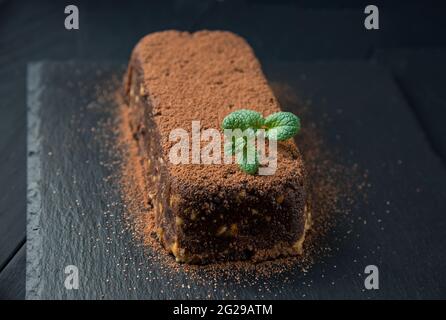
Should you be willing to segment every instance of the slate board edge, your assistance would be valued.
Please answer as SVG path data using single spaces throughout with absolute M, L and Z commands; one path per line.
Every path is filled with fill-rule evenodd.
M 42 208 L 42 201 L 40 188 L 41 174 L 41 144 L 40 127 L 41 123 L 39 114 L 40 110 L 40 97 L 42 90 L 40 82 L 41 69 L 43 64 L 39 63 L 30 63 L 27 67 L 27 166 L 27 236 L 26 261 L 26 299 L 40 299 L 43 288 L 43 284 L 41 280 L 41 268 L 42 244 L 40 230 L 40 219 Z

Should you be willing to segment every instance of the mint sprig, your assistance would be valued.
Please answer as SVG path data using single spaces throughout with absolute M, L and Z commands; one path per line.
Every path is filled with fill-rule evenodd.
M 301 127 L 299 118 L 291 112 L 279 112 L 269 115 L 265 120 L 260 113 L 252 110 L 242 109 L 231 113 L 224 118 L 222 124 L 222 129 L 230 129 L 234 130 L 239 129 L 243 131 L 249 129 L 248 136 L 260 129 L 265 129 L 266 133 L 266 138 L 273 140 L 283 141 L 291 138 L 298 133 Z M 259 160 L 259 156 L 257 152 L 246 137 L 234 137 L 232 142 L 228 145 L 225 145 L 225 154 L 232 155 L 237 154 L 238 157 L 243 157 L 238 159 L 239 166 L 241 170 L 249 174 L 255 174 L 260 166 Z M 255 152 L 249 154 L 254 155 L 254 161 L 247 161 L 252 159 L 248 159 L 248 152 Z
M 286 140 L 292 137 L 297 134 L 300 129 L 300 120 L 297 116 L 290 112 L 278 112 L 268 116 L 265 120 L 264 124 L 267 129 L 266 136 L 270 139 L 276 138 L 274 139 L 281 141 Z
M 246 154 L 245 153 L 243 159 L 239 164 L 239 168 L 243 171 L 247 173 L 252 175 L 256 174 L 260 165 L 257 152 L 255 152 L 254 155 L 254 160 L 251 164 L 248 160 L 248 158 Z
M 222 123 L 222 129 L 241 129 L 242 131 L 249 128 L 257 129 L 263 126 L 264 122 L 262 115 L 258 112 L 250 110 L 245 109 L 241 109 L 233 112 L 228 115 L 224 119 Z

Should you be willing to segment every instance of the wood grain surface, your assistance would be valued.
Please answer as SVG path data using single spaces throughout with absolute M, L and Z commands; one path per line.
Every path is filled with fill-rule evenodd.
M 4 272 L 23 267 L 24 254 L 16 259 L 26 240 L 26 158 L 26 68 L 29 61 L 74 59 L 91 60 L 115 59 L 125 62 L 137 40 L 147 33 L 166 29 L 197 30 L 205 28 L 230 30 L 244 36 L 253 47 L 262 61 L 274 59 L 280 61 L 354 59 L 367 59 L 376 53 L 378 63 L 389 67 L 396 77 L 398 88 L 403 92 L 409 108 L 427 135 L 430 144 L 436 152 L 444 157 L 445 142 L 441 120 L 444 114 L 444 95 L 442 76 L 445 62 L 440 52 L 445 49 L 446 41 L 444 35 L 446 27 L 442 6 L 438 1 L 396 1 L 379 3 L 381 29 L 377 32 L 365 32 L 362 27 L 364 3 L 356 1 L 329 2 L 323 1 L 301 1 L 297 3 L 269 1 L 224 1 L 202 0 L 193 2 L 173 0 L 159 2 L 134 0 L 125 1 L 109 0 L 87 1 L 77 0 L 72 2 L 80 7 L 81 15 L 81 29 L 75 32 L 66 31 L 63 26 L 65 3 L 46 0 L 0 0 L 0 225 L 0 298 L 7 297 L 23 298 L 25 283 L 24 270 L 10 273 L 8 277 L 4 276 Z
M 446 128 L 443 121 L 446 117 L 446 91 L 444 90 L 443 79 L 446 69 L 446 63 L 444 60 L 446 53 L 446 48 L 428 48 L 416 49 L 400 48 L 391 50 L 378 50 L 374 53 L 373 60 L 378 63 L 389 68 L 393 73 L 397 83 L 409 102 L 410 107 L 419 121 L 430 140 L 434 149 L 443 159 L 446 164 Z

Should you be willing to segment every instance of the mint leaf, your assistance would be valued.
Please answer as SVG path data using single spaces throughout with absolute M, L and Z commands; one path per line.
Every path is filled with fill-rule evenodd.
M 244 130 L 248 128 L 257 129 L 261 128 L 263 126 L 264 120 L 261 114 L 255 111 L 245 109 L 241 109 L 231 113 L 223 119 L 222 126 L 223 129 L 239 129 Z
M 257 173 L 259 167 L 259 163 L 257 162 L 253 164 L 249 164 L 245 162 L 244 162 L 240 164 L 239 165 L 240 169 L 245 172 L 249 174 L 253 175 Z
M 225 132 L 225 142 L 224 149 L 225 155 L 236 155 L 236 160 L 241 170 L 249 174 L 256 174 L 260 165 L 259 158 L 259 154 L 256 150 L 255 138 L 259 137 L 264 138 L 263 134 L 265 131 L 260 129 L 266 129 L 265 137 L 271 140 L 286 140 L 294 136 L 300 129 L 300 118 L 289 112 L 278 112 L 271 115 L 264 119 L 260 113 L 252 110 L 242 109 L 231 113 L 224 118 L 222 124 L 222 128 Z
M 224 154 L 228 156 L 230 156 L 234 154 L 235 153 L 234 142 L 230 141 L 224 144 Z
M 243 136 L 241 137 L 233 137 L 233 140 L 225 143 L 224 146 L 224 151 L 225 155 L 232 155 L 236 154 L 240 149 L 241 152 L 245 146 L 246 141 L 244 137 Z
M 234 146 L 234 153 L 238 153 L 236 152 L 240 151 L 244 150 L 246 144 L 246 140 L 245 137 L 239 137 L 235 139 Z
M 248 161 L 248 158 L 245 153 L 242 161 L 239 164 L 240 169 L 245 172 L 252 175 L 256 174 L 260 165 L 257 152 L 255 153 L 254 154 L 254 162 L 252 163 Z
M 256 150 L 256 146 L 255 141 L 251 140 L 246 137 L 241 138 L 236 140 L 237 145 L 236 148 L 236 162 L 238 163 L 241 170 L 249 174 L 255 174 L 257 171 L 260 164 L 259 162 L 259 158 L 258 154 Z
M 291 112 L 278 112 L 268 116 L 265 120 L 264 124 L 267 129 L 267 136 L 269 139 L 282 140 L 286 140 L 294 136 L 300 129 L 300 119 Z
M 240 129 L 238 130 L 234 128 L 232 132 L 231 129 L 225 129 L 225 136 L 225 140 L 224 149 L 225 155 L 230 155 L 234 154 L 238 151 L 244 149 L 247 139 L 255 139 L 256 135 L 255 129 L 248 128 L 243 131 Z M 226 131 L 230 131 L 228 134 Z

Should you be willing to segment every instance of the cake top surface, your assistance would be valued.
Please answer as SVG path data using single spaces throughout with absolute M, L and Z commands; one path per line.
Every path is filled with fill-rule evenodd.
M 271 89 L 251 48 L 244 39 L 230 32 L 222 31 L 201 31 L 193 33 L 174 31 L 164 31 L 151 34 L 140 40 L 132 54 L 132 66 L 143 72 L 144 95 L 149 97 L 152 105 L 155 122 L 159 129 L 166 161 L 170 148 L 178 141 L 169 141 L 169 134 L 173 129 L 182 128 L 190 133 L 192 121 L 201 121 L 201 130 L 211 128 L 220 129 L 223 118 L 233 111 L 240 109 L 251 109 L 259 112 L 265 117 L 274 112 L 281 111 L 279 104 Z M 278 143 L 278 163 L 276 174 L 269 176 L 250 175 L 238 169 L 238 164 L 182 164 L 174 165 L 166 162 L 173 180 L 190 186 L 199 184 L 205 189 L 216 185 L 228 187 L 242 184 L 248 187 L 265 188 L 289 181 L 301 181 L 303 176 L 303 166 L 301 157 L 294 142 L 291 140 Z M 201 142 L 203 147 L 208 142 Z

